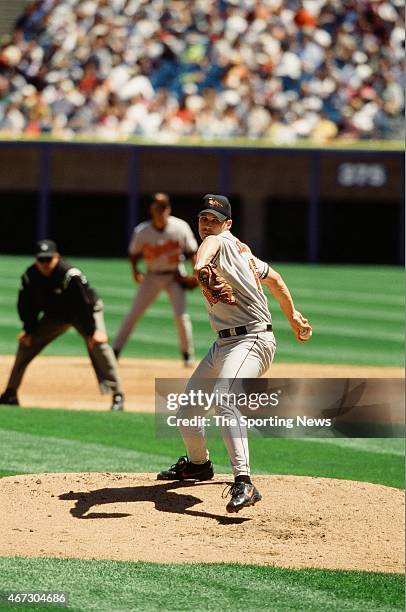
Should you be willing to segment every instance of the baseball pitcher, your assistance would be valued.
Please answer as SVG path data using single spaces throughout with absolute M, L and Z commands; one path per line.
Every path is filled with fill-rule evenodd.
M 184 221 L 171 215 L 171 207 L 168 194 L 156 193 L 150 206 L 151 221 L 143 222 L 135 228 L 129 247 L 129 257 L 132 267 L 134 281 L 140 285 L 130 310 L 123 322 L 113 343 L 114 352 L 118 357 L 136 324 L 142 315 L 153 302 L 161 291 L 165 290 L 168 294 L 171 302 L 178 333 L 183 360 L 186 367 L 193 365 L 193 342 L 191 321 L 186 309 L 185 288 L 195 288 L 198 284 L 194 277 L 187 276 L 182 262 L 187 258 L 194 260 L 197 249 L 197 242 L 189 225 Z M 144 276 L 137 265 L 142 258 L 145 262 L 147 271 Z
M 117 369 L 117 363 L 112 349 L 108 343 L 103 313 L 103 303 L 80 270 L 63 260 L 58 252 L 55 242 L 48 240 L 42 240 L 37 243 L 36 259 L 35 264 L 29 267 L 22 276 L 18 300 L 18 312 L 23 324 L 23 330 L 19 336 L 19 344 L 15 360 L 5 392 L 0 396 L 0 404 L 19 405 L 17 392 L 28 364 L 50 343 L 73 326 L 85 340 L 88 353 L 102 393 L 112 393 L 112 411 L 122 411 L 124 406 L 124 397 Z
M 291 326 L 295 338 L 302 343 L 311 337 L 312 327 L 295 307 L 289 289 L 279 274 L 266 263 L 254 256 L 248 246 L 237 239 L 231 232 L 231 204 L 226 196 L 209 194 L 204 197 L 198 217 L 200 235 L 202 243 L 197 252 L 195 271 L 205 299 L 211 325 L 218 337 L 191 377 L 186 391 L 199 388 L 199 379 L 213 379 L 213 389 L 226 383 L 228 387 L 219 391 L 228 392 L 236 379 L 255 378 L 263 375 L 271 366 L 276 347 L 271 318 L 263 285 L 271 291 Z M 261 495 L 251 480 L 246 426 L 241 425 L 237 428 L 226 426 L 242 416 L 236 406 L 220 403 L 216 408 L 216 413 L 224 417 L 226 425 L 222 427 L 222 434 L 229 456 L 234 476 L 234 484 L 229 491 L 231 498 L 226 507 L 227 512 L 236 512 L 261 500 Z M 157 478 L 168 480 L 209 480 L 214 476 L 213 466 L 209 458 L 203 426 L 181 426 L 180 430 L 187 450 L 187 456 L 182 457 L 170 468 L 159 473 Z M 179 409 L 177 417 L 186 420 L 190 412 L 190 405 Z

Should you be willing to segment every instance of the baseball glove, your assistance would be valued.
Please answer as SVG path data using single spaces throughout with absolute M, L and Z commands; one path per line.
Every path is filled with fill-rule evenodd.
M 198 273 L 198 280 L 203 289 L 204 292 L 214 303 L 219 301 L 231 305 L 236 303 L 236 299 L 231 285 L 221 276 L 216 273 L 214 264 L 208 264 L 200 269 Z
M 176 281 L 180 284 L 183 289 L 187 290 L 191 290 L 196 288 L 199 284 L 195 276 L 191 275 L 183 275 L 177 271 L 176 276 Z

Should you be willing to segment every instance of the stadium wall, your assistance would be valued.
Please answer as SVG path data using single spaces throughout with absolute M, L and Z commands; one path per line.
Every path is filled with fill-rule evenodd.
M 12 32 L 16 22 L 18 18 L 22 14 L 25 7 L 29 2 L 31 0 L 0 0 L 0 38 Z
M 352 263 L 401 264 L 404 260 L 403 187 L 403 156 L 401 152 L 387 151 L 247 148 L 138 146 L 114 144 L 3 142 L 0 146 L 0 247 L 3 253 L 28 253 L 37 238 L 53 236 L 65 252 L 82 255 L 123 256 L 132 227 L 146 216 L 150 194 L 158 190 L 168 192 L 172 197 L 174 214 L 187 219 L 196 230 L 195 211 L 201 196 L 206 192 L 227 193 L 233 201 L 235 231 L 263 257 L 274 261 L 310 261 Z

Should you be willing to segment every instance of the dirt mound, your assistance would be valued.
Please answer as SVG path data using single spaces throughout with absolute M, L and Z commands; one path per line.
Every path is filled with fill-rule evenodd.
M 27 370 L 19 395 L 22 406 L 30 406 L 52 408 L 87 409 L 94 410 L 109 409 L 111 401 L 110 396 L 101 396 L 98 391 L 95 376 L 91 368 L 89 359 L 81 357 L 64 357 L 40 356 L 34 360 Z M 154 412 L 154 400 L 155 378 L 189 378 L 193 370 L 183 367 L 180 361 L 165 359 L 127 359 L 123 358 L 119 363 L 126 399 L 126 411 Z M 384 377 L 403 378 L 403 368 L 393 368 L 308 364 L 276 364 L 271 367 L 270 374 L 271 378 L 328 378 L 367 378 Z M 13 356 L 0 356 L 0 388 L 5 386 L 13 361 Z
M 262 502 L 235 515 L 226 514 L 222 493 L 230 477 L 217 476 L 213 481 L 195 484 L 157 481 L 152 474 L 86 474 L 49 474 L 7 477 L 0 480 L 0 506 L 3 512 L 0 527 L 0 556 L 62 557 L 162 562 L 235 562 L 297 568 L 312 567 L 347 570 L 361 570 L 402 573 L 404 553 L 403 495 L 400 490 L 373 484 L 317 478 L 289 476 L 257 476 L 254 481 L 263 495 Z

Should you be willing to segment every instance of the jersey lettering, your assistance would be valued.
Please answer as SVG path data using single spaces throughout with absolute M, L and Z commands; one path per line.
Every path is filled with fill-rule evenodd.
M 255 279 L 257 287 L 259 291 L 263 292 L 262 286 L 260 281 L 258 273 L 256 267 L 255 260 L 252 258 L 250 258 L 248 262 Z
M 255 260 L 251 257 L 248 261 L 249 266 L 254 276 L 257 287 L 259 291 L 263 292 L 262 286 L 260 282 L 259 276 L 256 267 Z M 236 245 L 240 254 L 245 255 L 244 259 L 246 259 L 246 254 L 251 255 L 251 251 L 249 247 L 245 244 L 236 239 Z
M 171 260 L 175 261 L 176 256 L 176 261 L 180 261 L 180 246 L 178 241 L 170 240 L 161 244 L 155 245 L 150 244 L 146 243 L 143 248 L 143 255 L 146 261 L 152 261 L 160 257 L 160 256 L 172 253 Z M 173 253 L 174 250 L 177 253 Z
M 236 245 L 238 249 L 241 254 L 243 253 L 250 252 L 250 250 L 248 246 L 246 244 L 242 243 L 238 240 L 236 240 Z

